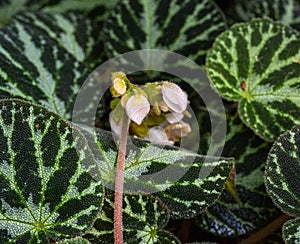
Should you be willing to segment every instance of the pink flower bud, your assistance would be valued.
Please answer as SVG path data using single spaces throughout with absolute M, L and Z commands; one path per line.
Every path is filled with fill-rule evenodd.
M 177 113 L 181 113 L 185 111 L 187 107 L 188 103 L 187 95 L 186 94 L 179 86 L 173 83 L 169 82 L 164 82 L 162 86 L 162 93 L 163 99 L 164 101 L 171 110 Z
M 125 109 L 128 117 L 137 124 L 140 125 L 145 117 L 146 117 L 150 110 L 150 104 L 145 96 L 141 95 L 133 95 L 127 101 Z

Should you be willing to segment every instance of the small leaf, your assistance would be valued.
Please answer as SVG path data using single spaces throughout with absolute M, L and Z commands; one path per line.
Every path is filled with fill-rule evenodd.
M 286 244 L 292 244 L 299 243 L 300 241 L 300 227 L 299 229 L 300 223 L 300 218 L 296 218 L 288 221 L 283 225 L 283 238 Z
M 86 140 L 77 130 L 73 129 L 57 115 L 41 107 L 18 100 L 0 100 L 0 107 L 0 197 L 0 242 L 5 244 L 9 241 L 13 243 L 49 243 L 49 239 L 60 240 L 80 235 L 91 226 L 100 209 L 103 193 L 103 187 L 100 182 L 93 179 L 90 171 L 95 170 L 95 162 Z
M 300 54 L 300 44 L 299 33 L 286 26 L 276 22 L 272 22 L 268 20 L 255 20 L 249 23 L 236 25 L 218 37 L 207 57 L 207 66 L 208 74 L 214 86 L 223 98 L 230 100 L 239 102 L 239 114 L 243 122 L 262 138 L 268 141 L 274 141 L 279 134 L 291 128 L 293 124 L 300 123 L 300 88 L 299 84 L 300 66 L 298 62 Z
M 169 219 L 169 211 L 160 200 L 150 195 L 140 195 L 124 195 L 123 202 L 123 228 L 124 242 L 129 243 L 181 243 L 172 234 L 161 230 L 167 223 Z M 84 237 L 94 243 L 108 243 L 106 244 L 114 243 L 113 219 L 114 195 L 105 197 L 103 208 L 94 224 L 93 229 L 90 230 Z
M 300 125 L 294 126 L 291 130 L 286 132 L 279 137 L 274 144 L 269 153 L 265 173 L 265 182 L 267 189 L 268 194 L 270 195 L 274 202 L 281 210 L 289 215 L 300 217 L 300 190 L 299 192 L 300 180 L 299 176 L 300 174 Z
M 211 1 L 207 0 L 197 1 L 199 0 L 179 1 L 173 0 L 169 1 L 159 0 L 127 0 L 125 1 L 120 1 L 110 15 L 106 22 L 104 30 L 105 40 L 105 46 L 107 49 L 110 57 L 114 57 L 126 52 L 142 49 L 160 49 L 172 51 L 179 53 L 187 57 L 191 58 L 199 64 L 203 64 L 206 53 L 216 36 L 226 28 L 225 20 L 222 14 L 215 4 Z M 160 63 L 164 60 L 152 60 L 150 56 L 139 60 L 144 63 L 151 62 Z

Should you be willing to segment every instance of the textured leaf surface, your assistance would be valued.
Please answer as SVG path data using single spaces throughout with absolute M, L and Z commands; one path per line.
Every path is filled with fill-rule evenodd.
M 150 195 L 124 195 L 123 202 L 123 230 L 124 242 L 129 243 L 180 243 L 177 238 L 172 235 L 171 233 L 161 230 L 167 223 L 169 219 L 169 212 L 165 205 L 158 199 Z M 85 237 L 93 243 L 108 243 L 106 244 L 114 243 L 113 220 L 114 196 L 112 195 L 105 197 L 103 208 L 94 224 L 93 228 Z
M 76 37 L 71 35 L 75 30 L 70 26 L 71 20 L 76 21 L 80 21 L 74 16 L 69 14 L 69 18 L 61 15 L 52 16 L 44 14 L 24 14 L 20 15 L 5 28 L 0 31 L 0 97 L 15 97 L 24 99 L 34 103 L 40 104 L 52 111 L 56 112 L 66 119 L 69 119 L 73 103 L 76 97 L 76 94 L 88 73 L 87 69 L 79 60 L 83 60 L 85 49 L 80 46 L 76 41 Z M 82 31 L 79 36 L 85 41 L 85 36 Z M 77 24 L 83 28 L 84 24 Z
M 223 158 L 219 159 L 202 156 L 174 147 L 152 144 L 146 141 L 131 139 L 128 142 L 128 148 L 125 165 L 125 183 L 124 188 L 126 192 L 141 192 L 152 193 L 163 201 L 171 211 L 171 217 L 176 218 L 186 218 L 194 216 L 203 211 L 218 198 L 222 191 L 226 180 L 233 166 L 233 160 Z M 90 144 L 100 169 L 101 175 L 94 175 L 104 182 L 109 189 L 114 189 L 114 181 L 117 153 L 116 138 L 112 137 L 111 133 L 105 131 L 99 130 L 96 137 L 95 143 L 92 143 L 93 138 L 89 139 Z
M 290 220 L 286 222 L 283 226 L 283 238 L 286 244 L 290 244 L 299 243 L 300 241 L 300 218 L 295 218 L 297 219 Z
M 238 117 L 234 108 L 232 112 L 228 112 L 228 118 L 226 140 L 222 153 L 222 157 L 235 157 L 235 169 L 236 173 L 235 177 L 236 189 L 239 200 L 235 199 L 226 189 L 222 194 L 215 204 L 208 208 L 204 214 L 200 215 L 195 218 L 196 223 L 201 227 L 206 230 L 217 235 L 230 236 L 230 237 L 247 234 L 265 225 L 277 217 L 280 213 L 267 195 L 264 186 L 264 167 L 270 147 L 270 143 L 265 142 L 257 136 L 248 128 L 244 125 Z M 200 148 L 202 149 L 201 153 L 206 154 L 206 148 L 205 144 L 209 143 L 206 138 L 207 132 L 202 129 L 207 120 L 207 114 L 203 119 L 203 126 L 200 124 L 202 140 L 203 142 Z
M 272 22 L 267 20 L 255 20 L 250 23 L 235 25 L 229 30 L 220 35 L 217 39 L 208 55 L 207 60 L 208 73 L 212 81 L 214 86 L 223 97 L 229 100 L 239 101 L 239 113 L 243 122 L 247 124 L 257 134 L 264 139 L 270 141 L 274 141 L 280 133 L 289 129 L 296 123 L 300 123 L 300 88 L 299 84 L 300 66 L 299 62 L 300 50 L 300 42 L 299 35 L 291 29 L 279 23 Z
M 83 238 L 77 237 L 79 238 L 75 238 L 61 241 L 60 241 L 56 243 L 63 244 L 91 244 L 89 241 Z
M 56 240 L 80 235 L 91 226 L 99 211 L 103 194 L 103 188 L 101 184 L 93 179 L 90 173 L 95 164 L 91 151 L 87 148 L 87 142 L 83 136 L 71 128 L 61 118 L 41 107 L 32 105 L 18 100 L 0 100 L 0 186 L 0 195 L 1 199 L 0 212 L 0 243 L 12 242 L 23 243 L 48 243 L 50 238 Z
M 259 0 L 254 0 L 250 1 L 244 0 L 238 0 L 235 6 L 234 11 L 231 11 L 230 16 L 237 21 L 249 21 L 253 18 L 264 17 L 268 17 L 274 20 L 279 21 L 296 29 L 300 29 L 300 5 L 298 0 L 267 0 L 263 1 Z
M 300 190 L 299 192 L 300 180 L 299 176 L 300 174 L 300 126 L 294 126 L 293 129 L 281 135 L 278 139 L 274 144 L 269 153 L 265 173 L 265 182 L 267 189 L 267 191 L 272 198 L 275 204 L 280 207 L 283 211 L 292 216 L 300 216 Z
M 176 52 L 192 59 L 198 63 L 203 65 L 206 52 L 211 46 L 216 36 L 222 32 L 225 28 L 225 21 L 223 16 L 217 7 L 212 1 L 208 0 L 196 1 L 198 0 L 186 0 L 182 1 L 174 0 L 169 1 L 163 0 L 156 1 L 152 0 L 147 1 L 143 0 L 128 0 L 119 2 L 107 20 L 104 30 L 105 40 L 105 45 L 111 57 L 130 51 L 142 49 L 162 49 Z M 151 57 L 142 57 L 142 62 L 151 62 Z

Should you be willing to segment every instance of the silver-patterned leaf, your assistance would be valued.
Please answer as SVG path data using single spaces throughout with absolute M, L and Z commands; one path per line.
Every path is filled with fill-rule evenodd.
M 233 158 L 212 158 L 199 155 L 174 147 L 163 145 L 158 145 L 152 144 L 146 141 L 130 138 L 127 145 L 127 153 L 125 165 L 125 181 L 124 188 L 125 192 L 133 193 L 140 192 L 150 193 L 160 198 L 167 206 L 171 211 L 171 218 L 187 218 L 192 217 L 203 211 L 217 199 L 223 190 L 225 182 L 233 166 Z M 114 190 L 117 153 L 117 140 L 113 134 L 106 131 L 98 130 L 95 137 L 87 128 L 84 133 L 89 133 L 88 138 L 89 144 L 94 154 L 100 169 L 101 175 L 95 175 L 95 177 L 104 182 L 107 188 Z
M 248 128 L 244 125 L 238 117 L 234 105 L 233 111 L 228 112 L 228 117 L 226 139 L 222 152 L 222 157 L 235 157 L 235 188 L 238 199 L 234 197 L 229 191 L 225 190 L 217 201 L 202 214 L 195 218 L 195 222 L 202 228 L 207 231 L 216 235 L 232 237 L 248 234 L 267 224 L 278 217 L 281 213 L 274 205 L 266 193 L 264 185 L 264 168 L 268 153 L 271 145 L 258 137 Z M 202 120 L 203 125 L 200 125 L 202 138 L 201 149 L 201 153 L 206 154 L 205 148 L 207 148 L 206 144 L 208 143 L 206 134 L 210 133 L 210 129 L 203 130 L 204 125 L 209 118 L 207 113 Z
M 120 1 L 110 15 L 106 22 L 104 30 L 105 40 L 105 46 L 110 56 L 113 57 L 126 52 L 142 49 L 163 49 L 179 53 L 194 60 L 199 64 L 203 64 L 206 53 L 211 46 L 216 36 L 226 29 L 226 25 L 223 15 L 213 1 L 207 0 L 182 0 L 127 0 L 125 1 Z M 160 62 L 160 60 L 151 60 L 151 57 L 141 57 L 141 62 Z
M 103 195 L 103 185 L 91 176 L 91 171 L 96 167 L 92 153 L 88 147 L 86 139 L 77 130 L 73 129 L 57 115 L 40 106 L 33 105 L 20 100 L 0 100 L 0 107 L 0 199 L 0 243 L 48 243 L 52 240 L 59 240 L 80 235 L 90 228 L 100 209 Z
M 265 1 L 258 0 L 254 0 L 250 1 L 246 0 L 239 0 L 234 7 L 234 9 L 230 11 L 229 16 L 237 22 L 244 21 L 250 21 L 251 19 L 261 17 L 259 18 L 267 17 L 277 21 L 279 21 L 296 29 L 300 30 L 300 4 L 298 0 L 263 0 Z
M 158 199 L 150 195 L 140 195 L 124 195 L 123 200 L 123 234 L 124 242 L 132 244 L 145 243 L 175 243 L 173 244 L 180 243 L 178 239 L 169 232 L 163 231 L 161 230 L 167 223 L 169 219 L 169 212 L 165 205 Z M 109 244 L 114 243 L 114 220 L 113 216 L 114 212 L 114 195 L 105 196 L 103 208 L 93 226 L 93 227 L 84 237 L 94 244 L 98 243 Z
M 275 204 L 282 209 L 282 211 L 292 216 L 300 216 L 300 190 L 299 192 L 300 180 L 299 176 L 300 174 L 300 125 L 294 126 L 291 130 L 286 132 L 279 137 L 274 144 L 269 153 L 265 173 L 265 182 L 267 189 L 268 194 L 271 196 Z
M 81 21 L 76 17 L 70 14 L 68 18 L 62 15 L 56 15 L 56 17 L 41 13 L 33 14 L 29 13 L 27 14 L 19 15 L 6 27 L 0 30 L 0 97 L 9 97 L 20 98 L 34 103 L 43 105 L 50 110 L 56 112 L 66 119 L 70 119 L 73 104 L 75 100 L 77 93 L 81 85 L 90 71 L 80 62 L 85 59 L 85 48 L 76 42 L 77 39 L 73 36 L 72 27 L 68 25 L 73 21 Z M 85 24 L 78 24 L 82 29 Z M 71 51 L 66 51 L 67 47 Z M 60 23 L 57 24 L 58 19 Z M 66 29 L 69 28 L 70 32 Z
M 299 218 L 300 214 L 300 193 L 299 188 L 300 182 L 299 178 L 300 170 L 300 125 L 294 127 L 289 131 L 283 133 L 275 142 L 269 153 L 268 159 L 265 172 L 265 182 L 268 194 L 271 196 L 275 204 L 284 212 L 292 216 L 299 217 L 285 223 L 283 227 L 283 237 L 286 243 L 291 244 L 300 242 L 300 222 Z
M 283 238 L 286 244 L 291 244 L 300 243 L 300 218 L 296 218 L 288 221 L 283 225 Z
M 279 23 L 266 20 L 255 20 L 249 23 L 236 25 L 219 36 L 216 40 L 207 58 L 207 70 L 213 84 L 222 97 L 227 99 L 239 102 L 239 114 L 243 122 L 253 130 L 259 136 L 268 141 L 274 141 L 280 133 L 289 129 L 296 123 L 300 123 L 300 87 L 299 83 L 300 67 L 300 35 L 295 31 L 290 28 Z
M 63 241 L 59 241 L 56 243 L 61 244 L 91 244 L 91 242 L 90 242 L 86 239 L 80 237 L 76 237 L 76 238 L 64 240 Z

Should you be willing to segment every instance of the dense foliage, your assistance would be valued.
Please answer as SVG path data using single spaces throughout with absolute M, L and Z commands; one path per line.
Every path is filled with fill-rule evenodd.
M 211 85 L 205 85 L 199 77 L 182 78 L 161 72 L 128 74 L 132 83 L 145 83 L 149 81 L 174 80 L 187 92 L 194 117 L 199 125 L 200 145 L 196 154 L 175 146 L 156 144 L 136 138 L 129 138 L 125 169 L 125 193 L 123 203 L 124 242 L 129 243 L 183 243 L 209 241 L 236 243 L 242 240 L 250 241 L 299 243 L 300 193 L 299 189 L 300 161 L 300 32 L 300 4 L 298 0 L 234 1 L 190 0 L 128 0 L 122 1 L 80 0 L 3 0 L 0 4 L 0 203 L 0 243 L 113 243 L 113 190 L 118 144 L 116 137 L 109 131 L 108 118 L 112 98 L 106 93 L 98 106 L 94 125 L 81 125 L 72 123 L 72 116 L 83 116 L 89 106 L 82 107 L 82 114 L 72 114 L 77 95 L 85 81 L 98 65 L 120 54 L 141 49 L 161 49 L 178 53 L 192 60 L 207 72 Z M 218 120 L 219 113 L 208 108 L 192 87 L 200 87 L 207 94 L 222 96 L 226 114 L 226 132 L 224 142 L 211 149 L 210 145 L 219 131 L 212 131 L 210 123 L 212 114 Z M 152 60 L 140 56 L 136 62 L 147 63 Z M 178 181 L 172 172 L 183 172 Z M 155 178 L 150 176 L 161 171 L 163 177 Z M 214 157 L 214 152 L 222 152 L 222 157 Z M 182 66 L 183 71 L 192 68 L 187 66 Z M 94 101 L 97 97 L 85 98 Z

